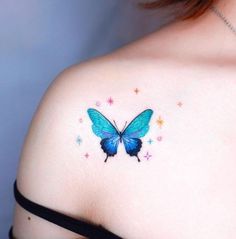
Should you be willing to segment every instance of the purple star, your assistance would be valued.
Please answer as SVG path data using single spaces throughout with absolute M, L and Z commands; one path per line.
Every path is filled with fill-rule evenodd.
M 145 156 L 144 154 L 144 158 L 146 158 L 148 160 L 153 156 L 148 153 L 150 152 L 147 152 Z

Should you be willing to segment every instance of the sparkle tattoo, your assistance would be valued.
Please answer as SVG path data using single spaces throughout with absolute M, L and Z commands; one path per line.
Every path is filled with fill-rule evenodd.
M 178 102 L 177 104 L 180 108 L 181 106 L 182 108 L 183 104 L 182 102 Z
M 113 98 L 109 97 L 107 100 L 107 102 L 110 106 L 114 104 L 114 102 Z
M 162 136 L 158 136 L 157 139 L 157 141 L 161 142 L 163 139 L 163 137 Z
M 87 157 L 88 159 L 90 155 L 87 153 L 83 156 L 87 159 Z
M 145 153 L 144 158 L 146 158 L 148 160 L 153 156 L 148 153 L 150 152 L 146 152 L 146 155 Z
M 150 138 L 147 142 L 149 142 L 147 143 L 151 145 L 153 142 L 154 141 Z
M 135 88 L 134 91 L 136 95 L 141 91 L 137 88 Z
M 164 121 L 160 115 L 156 122 L 158 124 L 159 128 L 163 128 L 162 127 L 164 123 Z
M 95 104 L 98 108 L 99 107 L 101 106 L 101 102 L 100 101 L 96 101 Z
M 79 136 L 77 136 L 76 141 L 80 146 L 82 142 L 82 138 Z

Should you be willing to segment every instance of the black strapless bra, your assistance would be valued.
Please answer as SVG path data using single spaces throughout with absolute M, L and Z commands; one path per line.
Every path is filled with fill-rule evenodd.
M 122 239 L 122 238 L 99 225 L 92 224 L 88 222 L 82 220 L 78 220 L 69 216 L 65 215 L 61 213 L 51 209 L 38 204 L 32 201 L 31 201 L 22 195 L 18 190 L 16 181 L 15 180 L 14 187 L 14 193 L 15 199 L 20 206 L 31 213 L 48 221 L 66 229 L 78 234 L 79 235 L 84 236 L 90 239 Z M 9 239 L 14 239 L 13 231 L 12 227 L 9 232 Z

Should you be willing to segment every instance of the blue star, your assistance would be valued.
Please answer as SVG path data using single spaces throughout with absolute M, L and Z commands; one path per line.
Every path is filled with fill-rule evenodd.
M 153 142 L 154 141 L 150 138 L 147 142 L 151 145 Z
M 76 142 L 80 145 L 82 143 L 82 139 L 79 135 L 76 140 Z

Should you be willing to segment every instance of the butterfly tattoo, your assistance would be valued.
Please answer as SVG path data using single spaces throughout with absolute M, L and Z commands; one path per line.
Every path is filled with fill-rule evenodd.
M 149 123 L 153 113 L 153 110 L 147 109 L 142 112 L 137 116 L 129 123 L 126 128 L 127 121 L 122 131 L 120 131 L 114 121 L 114 125 L 100 112 L 97 110 L 92 108 L 88 108 L 87 112 L 92 122 L 92 130 L 95 135 L 101 138 L 101 147 L 106 154 L 105 162 L 107 161 L 108 157 L 113 156 L 117 153 L 118 145 L 123 142 L 126 152 L 131 156 L 135 156 L 138 160 L 139 163 L 141 159 L 137 156 L 142 146 L 142 142 L 140 138 L 145 136 L 150 128 Z

